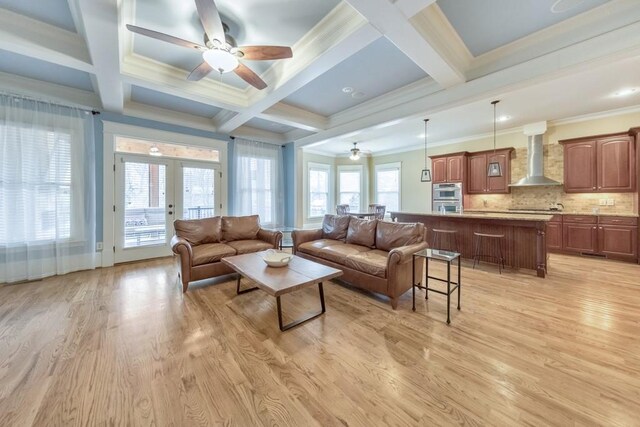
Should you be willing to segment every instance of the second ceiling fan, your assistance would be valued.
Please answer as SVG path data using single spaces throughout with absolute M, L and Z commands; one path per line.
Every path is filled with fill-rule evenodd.
M 292 51 L 290 47 L 282 46 L 237 46 L 236 41 L 228 34 L 228 26 L 223 23 L 214 0 L 195 0 L 196 8 L 204 29 L 204 45 L 148 29 L 128 24 L 125 26 L 132 32 L 163 41 L 202 52 L 203 62 L 190 73 L 187 79 L 191 81 L 199 81 L 213 71 L 217 71 L 222 74 L 232 71 L 252 86 L 260 90 L 266 88 L 267 84 L 254 72 L 242 63 L 239 59 L 258 60 L 271 60 L 292 58 Z

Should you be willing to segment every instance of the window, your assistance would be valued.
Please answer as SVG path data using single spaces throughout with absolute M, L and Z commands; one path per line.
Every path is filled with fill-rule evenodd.
M 10 227 L 11 221 L 0 221 L 0 244 L 28 243 L 67 239 L 72 236 L 72 202 L 77 204 L 79 200 L 72 200 L 72 169 L 71 134 L 67 133 L 50 131 L 43 128 L 21 127 L 17 125 L 0 125 L 0 134 L 4 135 L 0 147 L 0 152 L 8 153 L 19 156 L 12 161 L 5 161 L 0 179 L 0 213 L 12 212 L 11 216 L 16 215 L 24 220 L 17 221 Z
M 400 163 L 394 163 L 392 164 L 386 164 L 376 165 L 375 170 L 376 203 L 381 204 L 386 206 L 386 212 L 400 210 L 400 188 L 401 167 Z
M 309 163 L 308 177 L 309 203 L 309 218 L 320 217 L 329 212 L 330 188 L 330 165 Z
M 248 209 L 243 212 L 244 215 L 258 214 L 262 223 L 267 224 L 272 224 L 274 220 L 273 192 L 274 182 L 274 175 L 272 171 L 274 160 L 267 158 L 245 157 L 240 157 L 240 163 L 242 167 L 247 173 L 241 181 L 240 196 L 241 200 L 249 201 Z
M 360 212 L 362 208 L 362 166 L 338 166 L 338 182 L 339 204 L 348 204 L 351 212 Z

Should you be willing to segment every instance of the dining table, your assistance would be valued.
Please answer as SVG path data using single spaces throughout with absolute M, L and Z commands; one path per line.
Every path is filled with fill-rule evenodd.
M 375 217 L 376 214 L 373 212 L 349 212 L 349 215 L 352 216 L 363 219 L 366 218 L 371 218 Z

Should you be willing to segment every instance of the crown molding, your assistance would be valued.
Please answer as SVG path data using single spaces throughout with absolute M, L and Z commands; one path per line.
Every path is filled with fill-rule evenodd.
M 549 127 L 554 127 L 569 124 L 600 119 L 628 114 L 636 113 L 640 112 L 640 105 L 635 105 L 637 106 L 633 106 L 610 110 L 603 111 L 603 112 L 592 113 L 560 119 L 548 121 Z
M 95 93 L 65 86 L 24 77 L 8 73 L 0 72 L 0 89 L 7 93 L 19 95 L 22 94 L 37 99 L 45 100 L 87 109 L 99 109 L 101 105 L 100 99 Z
M 421 11 L 430 6 L 436 2 L 436 0 L 396 0 L 395 5 L 402 13 L 405 17 L 410 19 Z

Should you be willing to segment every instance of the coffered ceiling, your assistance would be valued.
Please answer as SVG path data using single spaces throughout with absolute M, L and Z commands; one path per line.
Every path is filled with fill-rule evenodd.
M 245 61 L 269 86 L 260 92 L 230 73 L 221 76 L 214 73 L 199 82 L 186 81 L 187 74 L 203 60 L 199 52 L 131 34 L 124 25 L 133 24 L 201 43 L 203 32 L 193 0 L 49 0 L 45 2 L 0 0 L 0 89 L 155 120 L 278 143 L 291 142 L 332 153 L 353 139 L 374 143 L 393 133 L 397 150 L 416 144 L 414 124 L 424 115 L 441 116 L 455 132 L 443 132 L 441 138 L 456 138 L 462 133 L 485 131 L 470 118 L 484 116 L 486 100 L 498 96 L 528 107 L 518 111 L 518 124 L 543 118 L 550 120 L 638 103 L 636 98 L 601 100 L 616 82 L 596 85 L 604 76 L 593 72 L 607 66 L 616 71 L 617 85 L 640 85 L 634 78 L 637 69 L 621 65 L 640 56 L 640 5 L 637 0 L 437 0 L 219 0 L 215 1 L 238 44 L 271 44 L 292 46 L 294 58 L 276 61 Z M 560 81 L 567 83 L 552 94 L 526 89 Z M 568 102 L 568 87 L 574 92 L 590 94 Z M 550 95 L 560 96 L 562 102 L 548 104 Z

